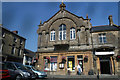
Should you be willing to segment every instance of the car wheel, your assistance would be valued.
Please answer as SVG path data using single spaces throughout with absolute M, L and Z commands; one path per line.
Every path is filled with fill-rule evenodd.
M 17 75 L 15 80 L 22 80 L 22 76 L 21 75 Z

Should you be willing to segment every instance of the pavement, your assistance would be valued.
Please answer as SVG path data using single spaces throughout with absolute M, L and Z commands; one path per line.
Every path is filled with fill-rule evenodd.
M 103 74 L 105 75 L 98 75 L 100 76 L 96 75 L 48 75 L 48 78 L 75 78 L 73 79 L 78 78 L 102 78 L 100 79 L 105 78 L 112 78 L 110 79 L 115 78 L 113 79 L 118 78 L 116 79 L 120 80 L 120 76 L 116 75 L 109 75 Z

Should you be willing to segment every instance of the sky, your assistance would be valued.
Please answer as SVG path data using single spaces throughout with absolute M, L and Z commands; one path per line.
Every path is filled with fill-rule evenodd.
M 37 32 L 38 26 L 40 22 L 41 19 L 42 21 L 42 23 L 50 18 L 56 13 L 60 10 L 59 5 L 62 3 L 60 2 L 2 2 L 2 21 L 3 27 L 4 27 L 12 31 L 17 30 L 18 30 L 18 34 L 23 37 L 26 38 L 26 42 L 25 47 L 26 48 L 32 51 L 36 52 L 37 50 L 37 42 L 38 36 Z M 88 17 L 92 20 L 90 21 L 92 25 L 92 26 L 107 25 L 109 24 L 108 17 L 110 15 L 114 16 L 113 17 L 113 22 L 118 25 L 118 2 L 64 2 L 66 6 L 66 10 L 67 10 L 74 14 L 78 16 L 83 16 L 81 17 L 86 18 L 86 14 L 88 14 Z

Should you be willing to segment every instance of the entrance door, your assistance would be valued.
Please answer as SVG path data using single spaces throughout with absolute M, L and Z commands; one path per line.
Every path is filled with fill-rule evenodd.
M 112 72 L 111 73 L 112 68 L 111 63 L 110 56 L 102 56 L 98 57 L 100 58 L 100 66 L 101 74 L 111 74 Z
M 102 74 L 110 74 L 111 73 L 110 70 L 110 61 L 106 60 L 107 61 L 100 61 L 101 73 Z
M 75 70 L 74 66 L 75 68 L 74 56 L 68 56 L 68 59 L 67 66 L 71 72 L 72 71 Z

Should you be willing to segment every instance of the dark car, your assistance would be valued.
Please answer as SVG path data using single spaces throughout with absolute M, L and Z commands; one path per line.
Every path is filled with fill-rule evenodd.
M 27 80 L 36 79 L 36 74 L 32 72 L 32 71 L 27 69 L 23 64 L 16 62 L 5 62 L 6 66 L 9 71 L 11 78 L 17 80 Z
M 37 78 L 43 78 L 47 77 L 47 73 L 36 69 L 35 67 L 28 65 L 24 65 L 29 69 L 33 71 L 33 72 L 37 74 Z
M 8 70 L 5 65 L 5 63 L 1 62 L 0 63 L 0 80 L 9 80 L 10 79 L 10 75 Z

